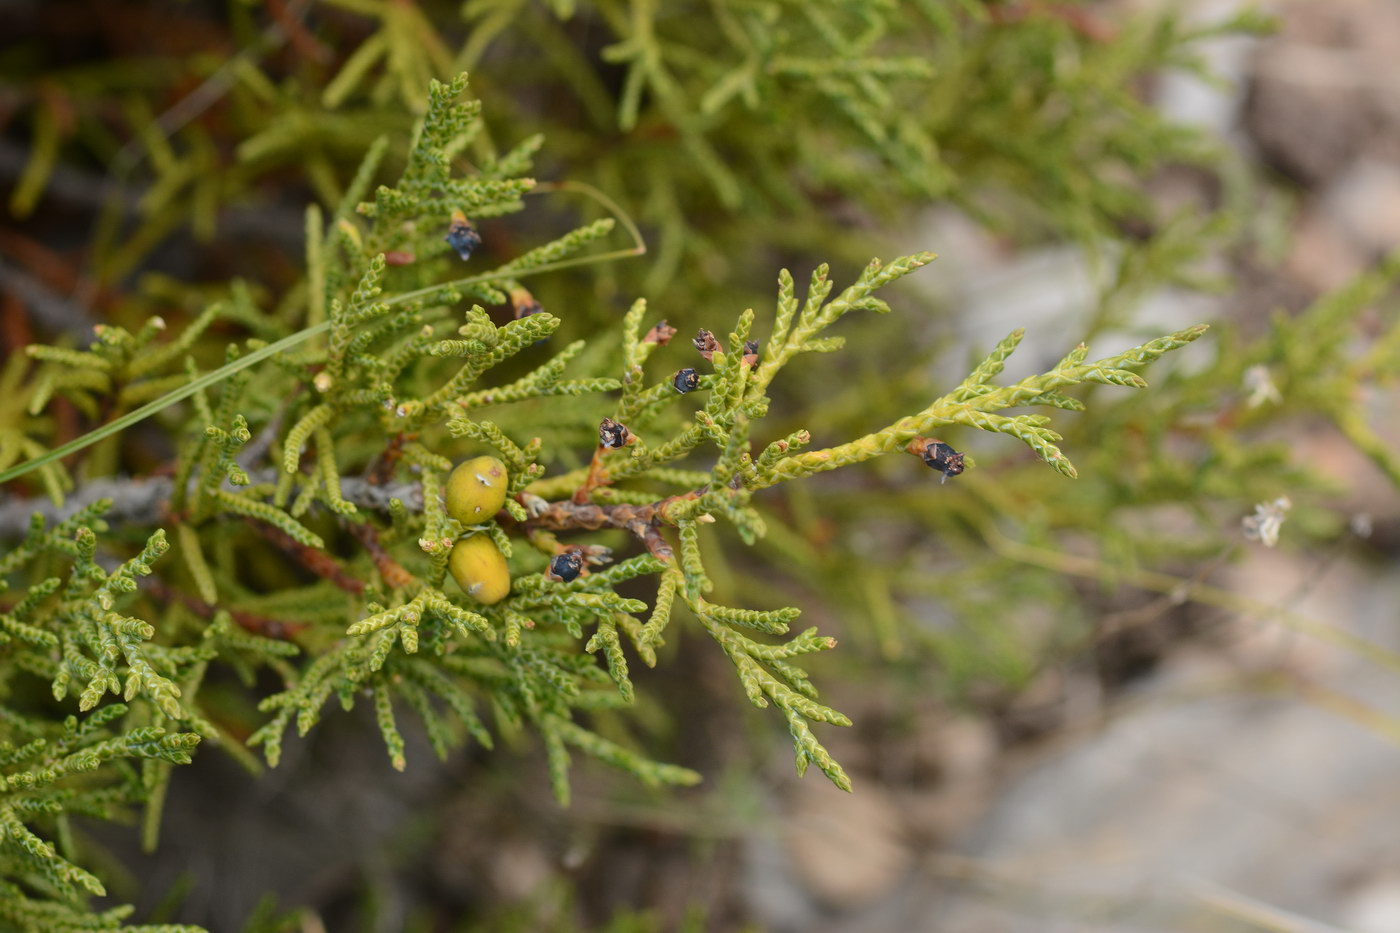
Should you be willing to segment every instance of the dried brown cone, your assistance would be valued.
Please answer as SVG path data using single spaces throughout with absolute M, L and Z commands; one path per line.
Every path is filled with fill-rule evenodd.
M 642 343 L 654 343 L 660 346 L 667 345 L 677 332 L 676 328 L 668 325 L 664 318 L 651 328 L 642 339 Z
M 626 426 L 610 418 L 604 418 L 601 422 L 599 428 L 600 447 L 615 449 L 635 443 L 636 439 L 631 433 Z
M 702 328 L 693 340 L 693 344 L 706 361 L 712 361 L 714 352 L 719 352 L 722 348 L 712 332 Z
M 744 345 L 742 359 L 743 365 L 749 368 L 753 368 L 757 366 L 759 362 L 759 342 L 756 340 L 749 340 Z
M 509 297 L 512 305 L 514 318 L 518 320 L 525 317 L 540 313 L 544 310 L 541 305 L 528 290 L 522 287 L 510 290 Z

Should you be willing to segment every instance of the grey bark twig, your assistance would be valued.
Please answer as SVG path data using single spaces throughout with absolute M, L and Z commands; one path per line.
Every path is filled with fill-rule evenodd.
M 42 514 L 49 523 L 60 521 L 101 499 L 110 499 L 113 505 L 104 517 L 110 522 L 157 523 L 164 505 L 170 498 L 174 481 L 168 477 L 146 478 L 106 478 L 89 481 L 67 497 L 63 506 L 59 507 L 46 497 L 26 498 L 9 497 L 0 499 L 0 538 L 17 538 L 24 535 L 34 512 Z M 341 480 L 342 497 L 358 506 L 377 511 L 386 511 L 392 498 L 400 498 L 410 510 L 422 510 L 422 485 L 415 483 L 371 484 L 361 478 L 348 477 Z M 253 484 L 275 482 L 276 470 L 265 469 L 249 474 Z

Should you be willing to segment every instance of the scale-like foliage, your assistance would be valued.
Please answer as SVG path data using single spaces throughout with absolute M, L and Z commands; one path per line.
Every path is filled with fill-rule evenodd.
M 114 820 L 132 808 L 153 801 L 170 766 L 189 763 L 191 751 L 209 731 L 206 724 L 183 708 L 174 677 L 192 683 L 191 668 L 214 654 L 201 648 L 156 645 L 152 625 L 119 611 L 166 545 L 158 530 L 139 553 L 109 573 L 96 562 L 98 534 L 108 529 L 100 517 L 110 503 L 98 502 L 50 529 L 37 515 L 26 536 L 0 560 L 0 593 L 14 577 L 36 581 L 0 614 L 0 661 L 14 671 L 0 718 L 0 914 L 8 928 L 26 931 L 68 930 L 195 931 L 191 926 L 123 926 L 131 907 L 117 907 L 94 915 L 85 907 L 88 896 L 107 894 L 102 882 L 82 866 L 68 825 L 72 815 Z M 33 678 L 48 682 L 53 698 L 86 714 L 53 717 L 37 690 L 32 697 L 24 682 Z M 157 723 L 167 720 L 196 730 L 180 733 Z M 107 693 L 124 693 L 127 702 L 104 702 Z
M 593 325 L 615 311 L 552 271 L 639 252 L 636 227 L 604 194 L 528 178 L 539 136 L 499 152 L 461 78 L 422 85 L 453 70 L 432 25 L 414 3 L 338 0 L 377 25 L 323 89 L 273 83 L 250 56 L 233 63 L 235 100 L 258 123 L 218 192 L 201 180 L 225 155 L 194 125 L 171 147 L 155 133 L 142 136 L 159 179 L 130 238 L 97 244 L 101 274 L 118 279 L 182 217 L 207 236 L 216 205 L 293 160 L 303 160 L 319 200 L 290 226 L 305 231 L 304 279 L 279 295 L 239 281 L 207 290 L 152 281 L 150 288 L 193 313 L 171 334 L 160 317 L 102 327 L 89 347 L 36 346 L 0 371 L 0 469 L 7 480 L 32 467 L 44 493 L 67 516 L 52 527 L 36 522 L 0 565 L 17 589 L 0 603 L 0 657 L 18 673 L 2 701 L 6 794 L 40 774 L 55 791 L 1 798 L 0 913 L 21 928 L 116 928 L 122 915 L 85 911 L 82 860 L 63 846 L 63 814 L 149 801 L 143 835 L 154 843 L 165 784 L 200 736 L 253 770 L 279 761 L 291 727 L 303 737 L 336 708 L 368 707 L 394 768 L 410 767 L 406 721 L 444 758 L 467 736 L 486 749 L 524 729 L 538 737 L 556 796 L 567 802 L 572 755 L 582 753 L 658 786 L 696 783 L 696 770 L 652 760 L 609 712 L 650 701 L 643 669 L 676 663 L 663 649 L 687 625 L 733 665 L 740 693 L 789 729 L 799 774 L 814 764 L 841 788 L 852 783 L 819 734 L 851 719 L 824 703 L 802 664 L 837 643 L 814 628 L 791 634 L 801 612 L 772 588 L 726 588 L 716 562 L 723 524 L 765 559 L 832 581 L 830 607 L 871 628 L 892 657 L 902 637 L 892 596 L 932 590 L 967 621 L 1010 681 L 1035 666 L 1007 628 L 1008 600 L 986 596 L 1016 571 L 1007 559 L 972 560 L 953 585 L 902 565 L 860 565 L 854 542 L 812 534 L 814 475 L 908 451 L 982 494 L 894 498 L 875 489 L 822 506 L 823 520 L 882 509 L 949 549 L 990 543 L 1012 560 L 1054 566 L 1053 536 L 1093 520 L 1095 533 L 1139 546 L 1144 538 L 1104 517 L 1133 500 L 1114 458 L 1139 465 L 1148 499 L 1184 498 L 1191 483 L 1230 502 L 1246 494 L 1248 466 L 1264 456 L 1214 432 L 1203 468 L 1163 440 L 1253 365 L 1275 375 L 1289 411 L 1322 411 L 1394 477 L 1400 470 L 1348 400 L 1367 380 L 1394 376 L 1395 329 L 1347 364 L 1344 327 L 1394 279 L 1394 263 L 1198 377 L 1129 405 L 1075 386 L 1143 387 L 1140 368 L 1203 334 L 1197 326 L 1091 362 L 1082 344 L 1045 372 L 998 384 L 1022 331 L 908 406 L 852 383 L 776 424 L 774 392 L 815 374 L 846 338 L 832 330 L 851 311 L 889 312 L 880 290 L 930 262 L 927 252 L 868 266 L 841 292 L 821 265 L 803 296 L 784 270 L 772 319 L 749 311 L 690 347 L 640 299 L 606 335 Z M 649 278 L 687 301 L 652 305 L 711 327 L 731 317 L 717 295 L 727 252 L 787 243 L 828 190 L 875 214 L 905 200 L 951 199 L 994 223 L 1094 237 L 1143 212 L 1132 180 L 1165 157 L 1194 157 L 1195 146 L 1127 95 L 1130 75 L 1172 56 L 1189 35 L 1170 19 L 1109 44 L 1058 12 L 1014 21 L 985 6 L 715 3 L 705 18 L 664 14 L 658 4 L 579 4 L 579 19 L 613 35 L 605 56 L 624 73 L 616 100 L 569 48 L 567 4 L 479 3 L 464 9 L 476 28 L 459 60 L 475 60 L 513 23 L 546 52 L 541 68 L 582 98 L 587 121 L 620 127 L 630 144 L 561 150 L 580 174 L 619 194 L 656 230 L 660 256 Z M 448 514 L 442 496 L 456 460 L 494 453 L 511 476 L 503 510 L 469 526 Z M 984 483 L 973 462 L 930 434 L 978 451 L 977 431 L 1012 435 L 1065 477 L 1076 475 L 1057 432 L 1084 471 L 1125 488 L 1081 491 L 1036 463 Z M 448 579 L 453 543 L 479 535 L 509 560 L 511 595 L 483 606 Z M 611 214 L 550 239 L 517 215 L 539 189 L 588 193 Z M 206 672 L 221 666 L 258 695 L 260 722 L 226 721 L 200 705 Z M 950 683 L 985 672 L 959 640 L 938 633 L 935 652 Z M 56 445 L 62 405 L 104 425 L 97 446 Z M 175 455 L 139 450 L 123 429 L 156 415 Z M 1083 410 L 1086 396 L 1103 438 L 1075 444 L 1074 419 L 1019 409 Z M 1192 251 L 1152 245 L 1120 261 L 1176 270 Z M 939 37 L 931 56 L 902 54 L 910 16 Z M 899 457 L 862 475 L 930 477 L 917 459 Z M 874 234 L 854 224 L 830 249 L 843 258 Z M 560 554 L 578 555 L 585 571 L 566 583 L 551 568 Z M 1052 66 L 1069 49 L 1075 59 L 1019 91 L 1018 74 Z M 109 478 L 117 466 L 150 469 L 152 456 L 169 458 L 145 478 Z M 504 235 L 481 249 L 476 224 L 492 217 Z M 22 186 L 21 206 L 32 206 L 43 180 L 37 171 Z M 1058 594 L 1017 576 L 1018 599 Z M 784 133 L 770 126 L 776 99 L 791 108 Z M 635 245 L 598 253 L 621 225 Z M 1025 542 L 997 537 L 1010 521 L 1023 522 Z M 87 716 L 55 732 L 53 710 Z M 1094 155 L 1094 167 L 1070 162 L 1065 146 Z M 64 782 L 90 764 L 102 781 Z
M 477 386 L 484 376 L 553 335 L 561 320 L 526 299 L 515 299 L 516 317 L 498 325 L 480 303 L 454 312 L 469 297 L 500 305 L 523 277 L 554 264 L 611 232 L 611 221 L 596 222 L 477 276 L 451 278 L 473 216 L 518 211 L 531 180 L 449 175 L 452 156 L 480 128 L 477 105 L 459 103 L 465 79 L 432 87 L 422 129 L 399 181 L 323 229 L 314 210 L 308 214 L 307 336 L 326 339 L 283 359 L 276 410 L 243 408 L 249 382 L 239 361 L 252 347 L 230 348 L 217 404 L 195 391 L 190 436 L 176 468 L 170 517 L 178 522 L 196 606 L 229 633 L 227 613 L 241 612 L 242 573 L 200 530 L 238 518 L 343 592 L 340 609 L 318 614 L 294 639 L 307 650 L 300 666 L 281 666 L 287 687 L 261 702 L 270 719 L 249 738 L 275 766 L 289 725 L 305 736 L 334 697 L 346 709 L 367 694 L 394 767 L 407 766 L 395 701 L 415 711 L 439 754 L 446 754 L 458 729 L 493 743 L 478 708 L 488 705 L 503 728 L 528 721 L 543 738 L 556 795 L 565 801 L 570 747 L 624 769 L 649 784 L 696 782 L 694 770 L 656 763 L 590 731 L 579 717 L 635 701 L 627 649 L 652 666 L 677 596 L 734 664 L 742 690 L 756 706 L 776 705 L 792 734 L 800 772 L 813 762 L 841 788 L 851 782 L 813 733 L 810 722 L 849 726 L 849 718 L 822 703 L 796 658 L 836 646 L 813 629 L 779 643 L 800 611 L 714 604 L 701 547 L 703 526 L 723 519 L 751 544 L 766 531 L 754 494 L 779 483 L 894 453 L 934 427 L 961 424 L 1019 436 L 1062 472 L 1074 475 L 1041 416 L 996 414 L 1014 406 L 1074 403 L 1060 391 L 1084 381 L 1141 387 L 1135 369 L 1201 335 L 1197 327 L 1091 364 L 1081 346 L 1051 371 L 1002 388 L 990 384 L 1018 337 L 1011 338 L 952 393 L 885 429 L 834 447 L 799 451 L 810 435 L 755 441 L 775 376 L 796 357 L 839 349 L 843 338 L 826 333 L 851 311 L 889 311 L 877 291 L 933 260 L 927 253 L 871 265 L 835 297 L 826 267 L 817 269 L 800 309 L 790 274 L 782 273 L 777 313 L 766 339 L 747 310 L 723 342 L 705 330 L 693 341 L 707 374 L 677 372 L 647 386 L 647 363 L 672 337 L 664 322 L 645 331 L 646 303 L 638 301 L 624 319 L 621 378 L 563 378 L 570 360 L 586 349 L 577 341 L 530 373 L 493 389 Z M 95 595 L 51 615 L 66 639 L 86 639 L 94 660 L 65 649 L 60 678 L 82 677 L 84 709 L 119 683 L 115 665 L 125 658 L 127 698 L 143 692 L 168 716 L 181 718 L 178 687 L 142 654 L 151 626 L 114 613 L 103 599 L 167 546 L 158 531 L 143 552 L 103 581 Z M 469 528 L 447 514 L 440 496 L 451 469 L 449 436 L 493 448 L 511 473 L 509 508 Z M 558 473 L 550 467 L 568 457 L 478 416 L 479 408 L 536 399 L 599 423 L 589 465 Z M 462 535 L 487 534 L 516 562 L 510 598 L 484 606 L 446 582 L 448 552 Z M 611 565 L 608 548 L 562 542 L 559 536 L 610 529 L 628 531 L 644 552 Z M 574 547 L 593 570 L 566 584 L 529 568 Z M 214 660 L 214 642 L 159 653 L 166 666 Z M 645 575 L 660 580 L 650 604 L 615 589 Z M 79 535 L 76 574 L 93 576 L 91 531 Z M 96 347 L 77 361 L 113 370 L 130 362 Z M 329 546 L 340 529 L 358 544 L 347 553 Z M 57 352 L 38 347 L 32 355 L 61 363 Z M 678 424 L 675 406 L 693 409 Z M 367 191 L 373 165 L 360 174 Z

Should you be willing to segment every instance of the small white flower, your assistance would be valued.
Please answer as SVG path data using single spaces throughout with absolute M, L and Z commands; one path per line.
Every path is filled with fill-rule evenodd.
M 1277 544 L 1282 524 L 1292 503 L 1286 496 L 1277 498 L 1273 502 L 1256 504 L 1254 514 L 1243 518 L 1241 522 L 1246 539 L 1260 542 L 1267 547 L 1273 547 Z
M 1244 387 L 1250 394 L 1246 403 L 1249 408 L 1256 408 L 1268 401 L 1276 405 L 1283 401 L 1279 390 L 1272 380 L 1268 368 L 1262 364 L 1257 364 L 1250 367 L 1244 372 L 1242 382 Z

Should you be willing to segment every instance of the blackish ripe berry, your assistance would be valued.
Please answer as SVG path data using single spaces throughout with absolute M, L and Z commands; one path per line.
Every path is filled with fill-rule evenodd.
M 583 570 L 584 561 L 580 552 L 571 549 L 558 554 L 551 559 L 546 576 L 550 579 L 559 582 L 569 582 L 577 578 Z
M 694 368 L 685 368 L 678 371 L 673 378 L 673 386 L 680 394 L 685 394 L 698 388 L 700 379 L 699 375 Z
M 932 440 L 925 445 L 921 457 L 928 466 L 943 473 L 944 479 L 961 474 L 965 470 L 964 455 L 956 451 L 949 445 L 940 441 Z
M 444 238 L 463 260 L 469 259 L 475 249 L 481 245 L 481 238 L 464 214 L 459 210 L 454 211 L 448 233 Z

